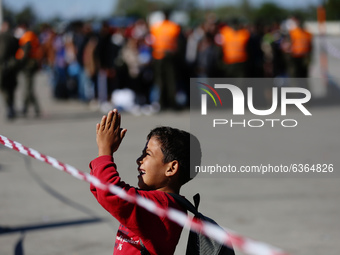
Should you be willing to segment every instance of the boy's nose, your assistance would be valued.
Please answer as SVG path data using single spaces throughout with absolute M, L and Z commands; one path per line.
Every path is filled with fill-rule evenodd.
M 137 165 L 140 165 L 142 163 L 143 157 L 144 156 L 141 156 L 137 158 L 136 161 Z

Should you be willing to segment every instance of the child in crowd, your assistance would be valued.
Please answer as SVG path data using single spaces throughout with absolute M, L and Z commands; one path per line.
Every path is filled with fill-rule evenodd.
M 179 194 L 182 185 L 191 180 L 190 169 L 190 144 L 199 153 L 194 157 L 197 161 L 192 165 L 199 165 L 201 156 L 200 146 L 197 138 L 187 132 L 169 127 L 157 127 L 150 132 L 147 137 L 147 142 L 141 156 L 137 159 L 138 171 L 138 188 L 133 187 L 121 181 L 112 155 L 118 148 L 127 131 L 120 127 L 121 116 L 115 108 L 102 118 L 101 122 L 96 125 L 96 139 L 98 147 L 98 157 L 90 162 L 91 174 L 104 182 L 119 186 L 131 195 L 138 195 L 150 200 L 163 208 L 170 207 L 185 212 L 185 209 L 181 207 L 169 193 Z M 106 190 L 98 189 L 91 184 L 91 191 L 102 206 L 120 222 L 114 249 L 114 254 L 134 255 L 141 254 L 157 254 L 168 255 L 173 254 L 180 237 L 182 227 L 165 217 L 160 217 L 135 204 L 128 202 Z

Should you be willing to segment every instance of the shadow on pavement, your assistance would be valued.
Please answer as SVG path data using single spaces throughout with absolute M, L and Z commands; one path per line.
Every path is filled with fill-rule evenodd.
M 23 232 L 39 230 L 55 228 L 66 227 L 78 225 L 90 224 L 97 223 L 105 222 L 107 220 L 100 218 L 92 218 L 90 219 L 77 220 L 69 221 L 64 221 L 52 223 L 45 224 L 41 224 L 25 225 L 14 227 L 0 226 L 0 235 L 10 234 L 12 233 Z

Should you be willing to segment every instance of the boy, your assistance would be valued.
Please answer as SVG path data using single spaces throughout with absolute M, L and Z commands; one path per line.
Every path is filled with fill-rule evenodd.
M 120 121 L 121 117 L 117 110 L 112 110 L 96 126 L 98 153 L 98 157 L 90 163 L 91 174 L 105 182 L 120 186 L 129 194 L 141 196 L 151 200 L 158 205 L 164 208 L 171 207 L 186 212 L 168 193 L 179 194 L 181 186 L 190 180 L 190 137 L 196 143 L 194 149 L 200 152 L 199 142 L 195 137 L 184 131 L 167 127 L 154 128 L 147 137 L 147 142 L 142 154 L 137 160 L 138 182 L 139 189 L 130 186 L 121 181 L 115 164 L 112 155 L 118 148 L 127 131 L 128 130 L 120 128 Z M 136 205 L 125 201 L 107 191 L 100 190 L 91 185 L 91 191 L 101 205 L 121 223 L 117 233 L 114 254 L 134 255 L 141 254 L 156 254 L 167 255 L 173 254 L 180 237 L 182 227 L 164 217 L 159 217 Z M 196 158 L 200 161 L 200 155 Z

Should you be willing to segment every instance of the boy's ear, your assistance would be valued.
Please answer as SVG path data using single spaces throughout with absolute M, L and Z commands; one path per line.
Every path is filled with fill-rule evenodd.
M 172 176 L 176 174 L 178 172 L 179 164 L 177 160 L 175 160 L 168 163 L 169 164 L 169 168 L 166 172 L 166 176 Z

